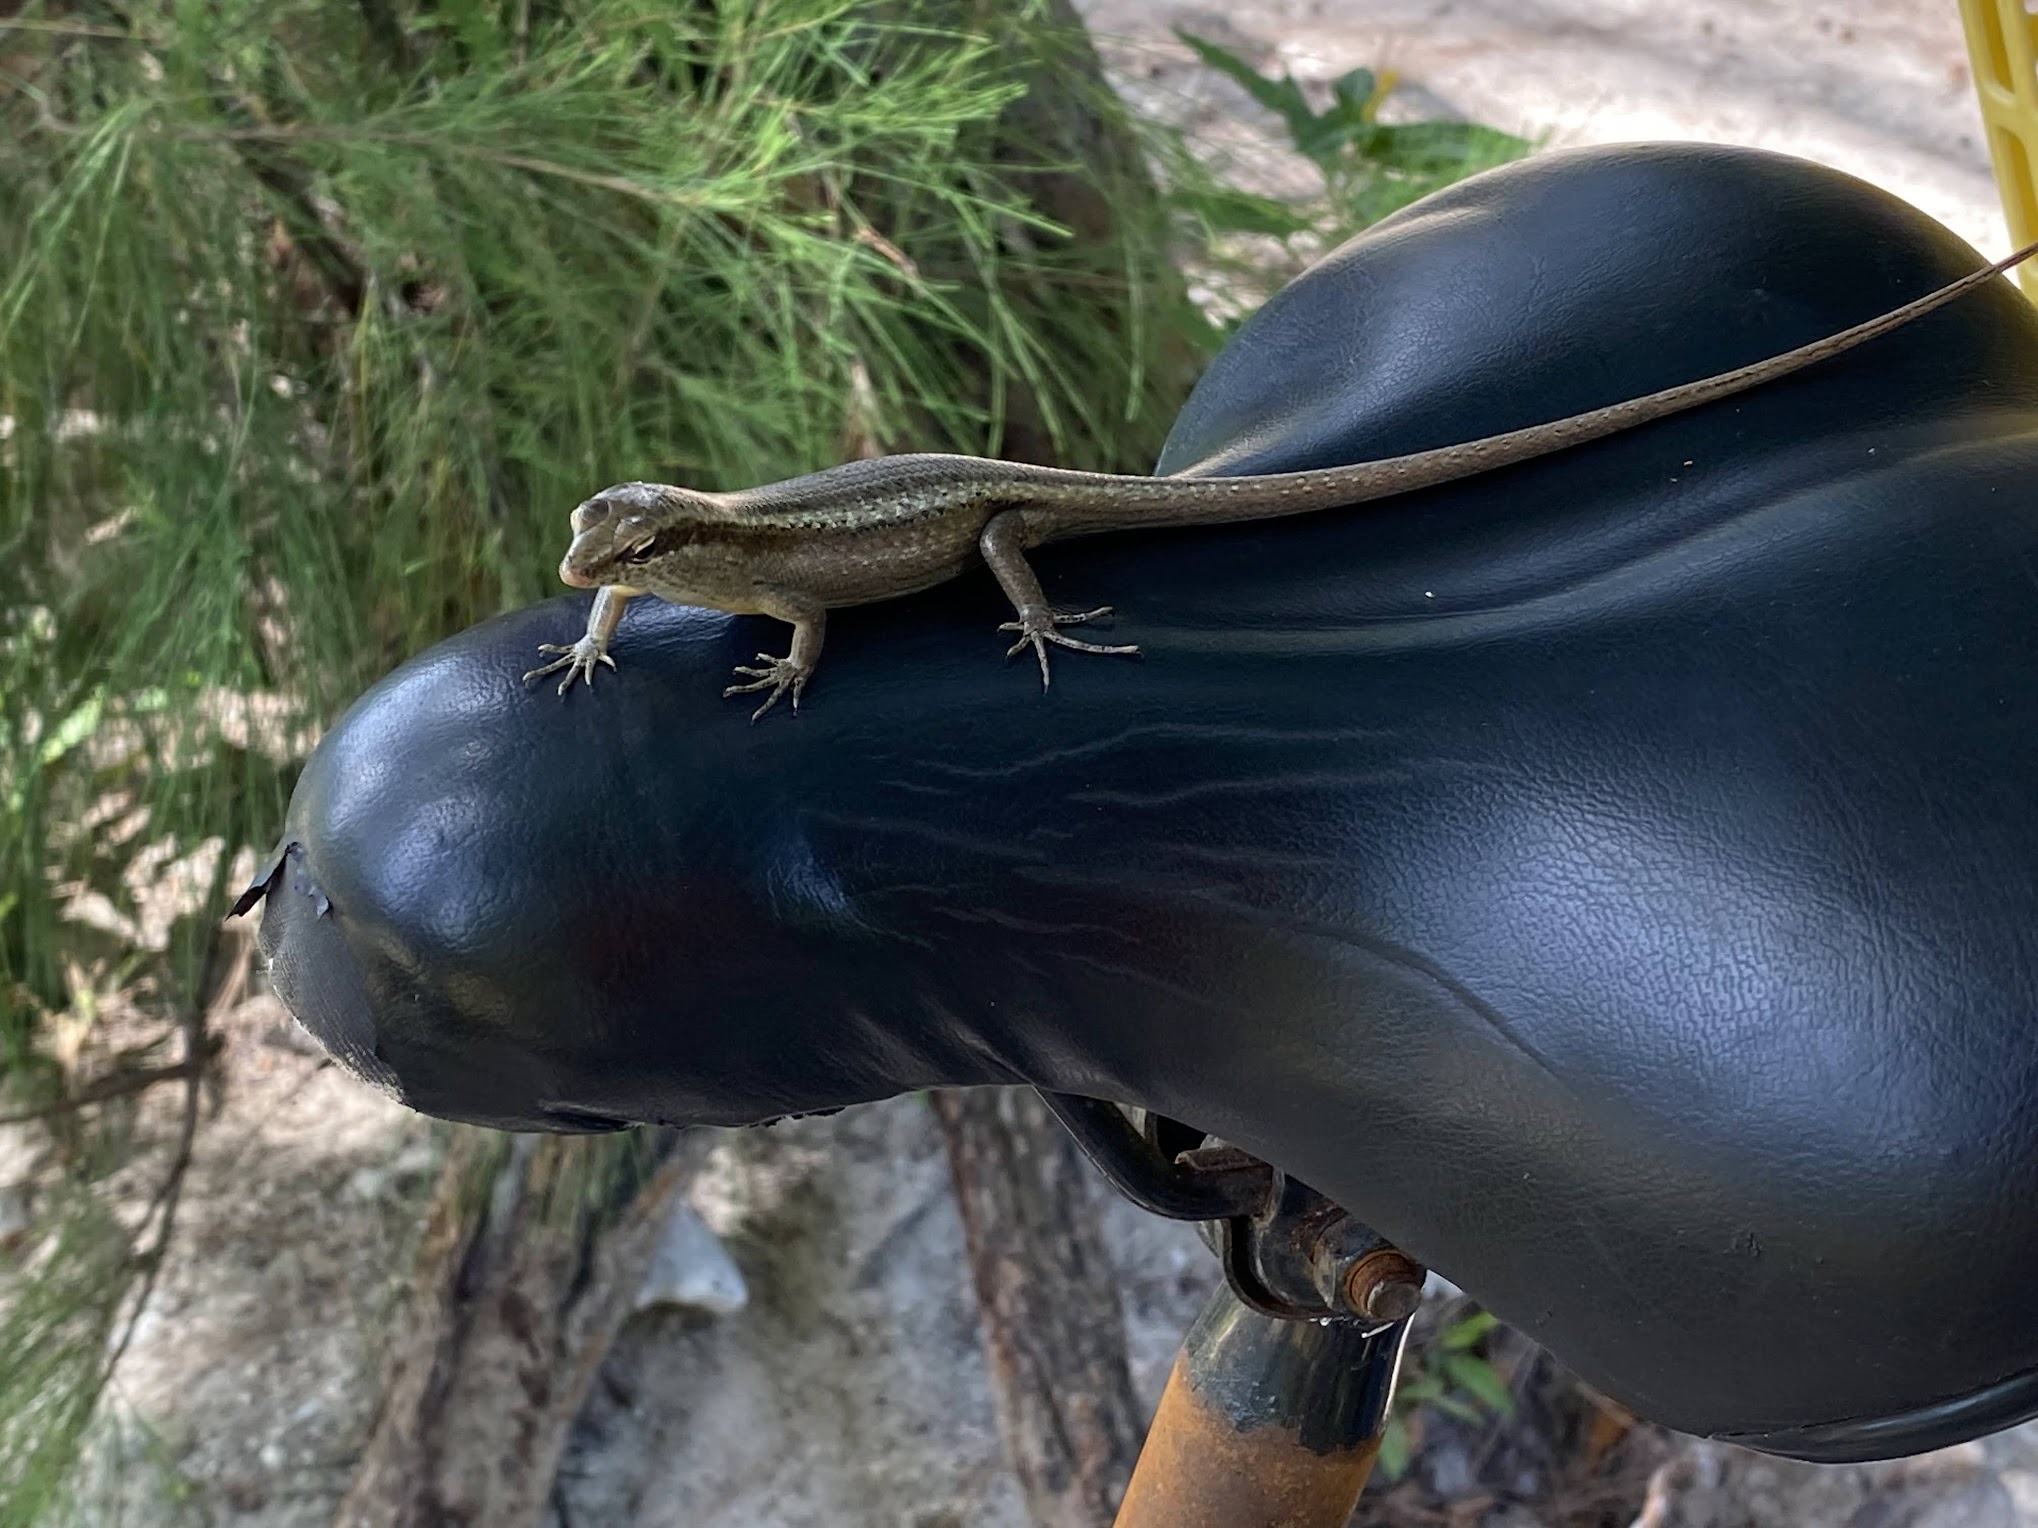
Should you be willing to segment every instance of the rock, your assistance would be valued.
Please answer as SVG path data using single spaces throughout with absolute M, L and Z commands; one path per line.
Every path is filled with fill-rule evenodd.
M 1901 1528 L 2032 1528 L 1984 1442 L 1975 1442 L 1908 1459 L 1852 1466 L 1818 1466 L 1767 1457 L 1724 1445 L 1693 1440 L 1684 1453 L 1659 1468 L 1651 1482 L 1646 1506 L 1633 1528 Z
M 1453 1439 L 1438 1446 L 1424 1449 L 1419 1463 L 1427 1478 L 1427 1484 L 1432 1495 L 1445 1500 L 1452 1500 L 1469 1494 L 1475 1479 L 1473 1462 L 1465 1445 Z
M 2015 1503 L 2001 1481 L 1993 1475 L 1978 1474 L 1961 1484 L 1920 1484 L 1873 1497 L 1850 1517 L 1845 1528 L 2023 1528 Z
M 702 1309 L 720 1315 L 741 1310 L 748 1302 L 748 1290 L 740 1269 L 693 1207 L 680 1201 L 674 1206 L 632 1307 L 637 1312 L 667 1304 Z
M 25 1240 L 33 1225 L 31 1185 L 24 1183 L 0 1184 L 0 1249 L 12 1249 Z

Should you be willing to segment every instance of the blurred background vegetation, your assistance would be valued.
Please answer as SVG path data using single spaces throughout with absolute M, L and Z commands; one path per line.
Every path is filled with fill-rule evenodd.
M 221 925 L 223 906 L 277 831 L 294 773 L 324 724 L 381 672 L 466 624 L 552 594 L 565 511 L 594 486 L 629 476 L 734 488 L 881 451 L 943 449 L 1141 472 L 1225 326 L 1187 299 L 1189 271 L 1247 307 L 1305 257 L 1429 189 L 1528 147 L 1468 123 L 1380 124 L 1385 79 L 1347 75 L 1321 108 L 1206 42 L 1193 46 L 1278 112 L 1325 180 L 1320 199 L 1280 203 L 1214 179 L 1179 134 L 1127 117 L 1065 7 L 980 0 L 679 0 L 49 0 L 0 18 L 0 1120 L 32 1132 L 49 1162 L 33 1202 L 0 1216 L 0 1526 L 55 1520 L 103 1389 L 173 1230 L 180 1181 L 218 1076 L 207 1014 L 247 977 L 246 936 Z M 533 1165 L 579 1236 L 618 1221 L 661 1157 L 657 1145 L 570 1142 Z M 440 1198 L 469 1216 L 507 1149 L 477 1132 Z

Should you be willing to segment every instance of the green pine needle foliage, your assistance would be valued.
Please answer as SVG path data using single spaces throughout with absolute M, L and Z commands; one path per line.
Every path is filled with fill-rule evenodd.
M 1028 196 L 997 129 L 1046 45 L 1039 17 L 933 4 L 887 8 L 832 0 L 645 6 L 633 0 L 445 0 L 405 13 L 322 0 L 146 0 L 129 8 L 91 4 L 0 31 L 0 410 L 10 432 L 0 464 L 0 728 L 7 824 L 0 976 L 57 1002 L 59 935 L 43 894 L 52 815 L 78 813 L 118 720 L 120 766 L 145 768 L 163 829 L 235 845 L 273 830 L 282 783 L 277 768 L 219 737 L 221 694 L 275 696 L 303 722 L 320 722 L 390 664 L 477 618 L 551 594 L 565 510 L 599 484 L 635 476 L 732 487 L 829 464 L 853 447 L 1000 450 L 1017 397 L 1071 460 L 1148 461 L 1174 399 L 1155 395 L 1165 245 L 1135 218 L 1110 248 L 1072 253 Z

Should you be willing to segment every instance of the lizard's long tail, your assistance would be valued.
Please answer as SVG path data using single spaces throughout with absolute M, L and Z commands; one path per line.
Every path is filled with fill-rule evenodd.
M 1032 493 L 1024 507 L 1031 544 L 1058 537 L 1163 523 L 1220 523 L 1274 517 L 1360 503 L 1464 478 L 1597 439 L 1761 385 L 1844 352 L 1905 325 L 1978 289 L 2038 252 L 2038 242 L 1896 309 L 1827 337 L 1758 362 L 1577 415 L 1468 442 L 1371 462 L 1282 474 L 1230 477 L 1120 477 L 1037 468 L 1018 468 Z M 1099 507 L 1099 486 L 1110 485 L 1106 507 Z M 1066 509 L 1056 502 L 1067 492 Z

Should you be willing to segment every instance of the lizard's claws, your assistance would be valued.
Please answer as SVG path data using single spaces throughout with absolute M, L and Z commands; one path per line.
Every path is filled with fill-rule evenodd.
M 1042 608 L 1023 609 L 1018 620 L 1001 624 L 999 631 L 1021 633 L 1006 653 L 1007 660 L 1031 646 L 1037 656 L 1044 690 L 1051 684 L 1046 644 L 1051 643 L 1067 649 L 1095 653 L 1140 656 L 1140 649 L 1135 645 L 1110 645 L 1089 643 L 1061 635 L 1056 627 L 1079 624 L 1111 614 L 1112 607 L 1104 606 L 1086 612 L 1058 613 Z
M 524 674 L 521 681 L 525 684 L 563 668 L 568 671 L 557 689 L 562 697 L 577 676 L 591 688 L 595 664 L 605 664 L 613 670 L 617 666 L 603 644 L 591 636 L 585 635 L 570 645 L 540 644 L 540 653 L 556 653 L 564 655 L 551 662 Z
M 811 676 L 813 669 L 796 666 L 789 657 L 778 657 L 768 653 L 759 653 L 756 660 L 762 667 L 736 666 L 734 673 L 752 677 L 752 683 L 730 685 L 723 692 L 723 698 L 769 689 L 771 693 L 749 718 L 753 724 L 774 707 L 781 697 L 790 694 L 790 707 L 796 713 L 805 684 Z

